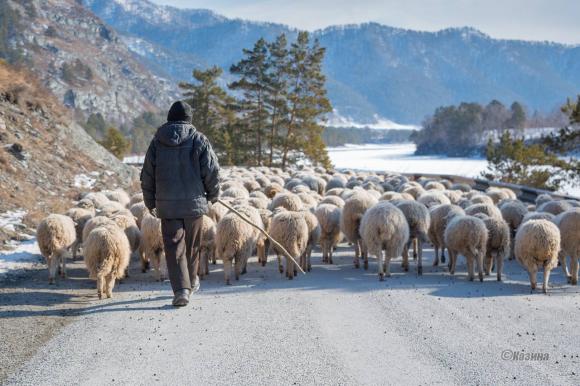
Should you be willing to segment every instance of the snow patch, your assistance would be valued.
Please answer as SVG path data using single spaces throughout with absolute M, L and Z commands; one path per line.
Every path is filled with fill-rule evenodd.
M 18 210 L 5 212 L 0 214 L 0 228 L 11 232 L 15 232 L 22 224 L 22 220 L 27 213 L 25 210 L 20 209 Z
M 17 244 L 13 250 L 5 251 L 0 251 L 0 277 L 10 271 L 25 269 L 29 269 L 35 264 L 42 262 L 42 258 L 40 252 L 36 239 L 33 239 Z
M 372 129 L 381 129 L 385 130 L 392 129 L 419 129 L 419 126 L 414 125 L 400 124 L 375 114 L 374 114 L 371 122 L 367 123 L 356 122 L 352 117 L 348 117 L 341 115 L 337 109 L 334 109 L 332 114 L 329 115 L 327 121 L 323 124 L 328 127 L 360 128 L 361 129 L 367 128 Z
M 74 186 L 78 188 L 89 189 L 93 187 L 96 182 L 96 178 L 83 174 L 79 174 L 74 177 Z M 91 175 L 94 176 L 93 172 Z M 97 175 L 98 177 L 98 172 Z

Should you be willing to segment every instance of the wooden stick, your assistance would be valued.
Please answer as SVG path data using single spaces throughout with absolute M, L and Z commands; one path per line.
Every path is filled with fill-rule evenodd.
M 265 230 L 260 227 L 249 220 L 246 216 L 235 209 L 223 201 L 219 199 L 216 201 L 234 213 L 239 217 L 245 222 L 253 227 L 257 229 L 272 242 L 272 244 L 280 250 L 288 258 L 298 267 L 298 270 L 304 274 L 306 274 L 302 268 L 285 248 L 268 234 Z

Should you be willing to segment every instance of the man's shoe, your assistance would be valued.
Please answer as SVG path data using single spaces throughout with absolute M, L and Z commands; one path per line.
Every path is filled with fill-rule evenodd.
M 172 304 L 172 305 L 176 307 L 180 307 L 187 306 L 189 302 L 189 299 L 191 292 L 189 289 L 182 289 L 177 291 L 176 290 Z

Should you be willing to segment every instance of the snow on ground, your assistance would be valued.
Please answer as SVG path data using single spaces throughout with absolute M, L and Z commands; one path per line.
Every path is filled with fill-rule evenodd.
M 415 145 L 411 143 L 401 144 L 383 144 L 349 145 L 342 147 L 328 148 L 329 155 L 332 162 L 337 168 L 348 168 L 368 170 L 380 170 L 409 173 L 451 174 L 477 178 L 486 167 L 487 163 L 484 158 L 451 158 L 443 156 L 414 156 Z
M 132 155 L 124 157 L 123 162 L 126 164 L 142 164 L 144 161 L 144 155 Z
M 5 212 L 6 213 L 0 213 L 0 228 L 11 232 L 15 232 L 18 225 L 22 224 L 22 220 L 27 212 L 21 209 L 18 210 Z
M 4 251 L 0 251 L 0 277 L 10 271 L 30 268 L 36 263 L 41 262 L 41 257 L 36 238 L 19 243 L 13 250 Z
M 97 180 L 95 177 L 98 177 L 99 173 L 98 172 L 94 172 L 89 175 L 83 174 L 76 175 L 74 178 L 74 186 L 78 188 L 90 189 L 93 187 Z

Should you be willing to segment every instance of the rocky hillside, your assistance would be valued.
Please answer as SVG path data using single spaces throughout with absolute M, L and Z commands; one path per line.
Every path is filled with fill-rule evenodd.
M 55 212 L 64 212 L 72 199 L 76 199 L 80 192 L 95 189 L 112 188 L 116 186 L 130 187 L 136 181 L 137 175 L 136 169 L 123 164 L 99 145 L 79 126 L 72 122 L 70 115 L 54 96 L 48 91 L 32 76 L 0 63 L 0 218 L 8 212 L 18 211 L 27 213 L 23 223 L 34 227 L 38 221 L 48 213 Z M 15 235 L 7 235 L 7 231 L 0 229 L 0 245 L 6 238 Z
M 124 44 L 114 30 L 106 25 L 90 11 L 86 9 L 75 0 L 0 0 L 4 15 L 10 14 L 10 19 L 3 21 L 11 24 L 11 32 L 2 37 L 8 41 L 3 44 L 14 49 L 19 55 L 18 60 L 33 70 L 47 88 L 67 107 L 74 110 L 80 120 L 93 113 L 102 113 L 108 120 L 119 124 L 129 122 L 136 116 L 146 111 L 156 111 L 161 107 L 165 108 L 173 92 L 170 83 L 158 76 L 153 75 Z
M 580 91 L 580 47 L 544 42 L 531 42 L 494 39 L 474 29 L 466 28 L 449 29 L 432 33 L 399 29 L 373 23 L 358 25 L 333 27 L 313 32 L 327 50 L 324 68 L 328 81 L 329 97 L 340 114 L 360 122 L 372 122 L 378 116 L 404 123 L 418 123 L 440 105 L 458 104 L 463 101 L 485 103 L 495 98 L 507 104 L 519 100 L 532 109 L 548 112 Z M 186 10 L 156 5 L 147 0 L 82 0 L 84 4 L 118 32 L 124 41 L 155 70 L 162 69 L 164 74 L 179 80 L 190 79 L 192 67 L 219 64 L 227 71 L 232 63 L 240 59 L 242 48 L 251 47 L 259 37 L 271 39 L 282 31 L 293 37 L 297 31 L 281 24 L 261 23 L 226 18 L 206 10 Z

